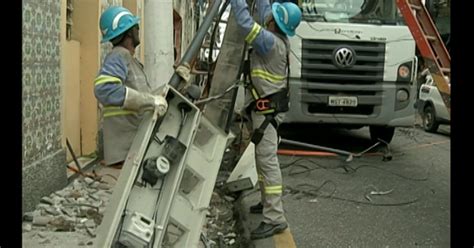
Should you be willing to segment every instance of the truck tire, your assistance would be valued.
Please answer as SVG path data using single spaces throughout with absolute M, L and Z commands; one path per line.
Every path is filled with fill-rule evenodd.
M 430 132 L 437 132 L 439 126 L 439 122 L 437 120 L 435 110 L 432 105 L 427 105 L 423 110 L 422 119 L 423 123 L 423 127 L 425 131 Z
M 390 143 L 391 142 L 394 135 L 395 127 L 375 126 L 370 126 L 369 128 L 370 136 L 372 140 L 372 141 L 376 142 L 380 139 L 386 142 L 386 143 Z

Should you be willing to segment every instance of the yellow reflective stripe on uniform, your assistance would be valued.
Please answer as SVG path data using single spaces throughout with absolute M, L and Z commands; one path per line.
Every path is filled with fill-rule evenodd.
M 264 177 L 262 175 L 258 175 L 258 181 L 259 181 L 263 182 L 264 181 Z
M 248 43 L 252 43 L 255 39 L 261 30 L 261 26 L 257 23 L 255 22 L 252 28 L 252 29 L 246 37 L 245 36 L 245 41 Z
M 282 185 L 277 185 L 279 186 L 265 186 L 265 194 L 281 194 L 282 192 Z
M 267 80 L 273 83 L 278 83 L 284 80 L 285 78 L 285 76 L 280 75 L 272 74 L 266 71 L 259 69 L 255 69 L 251 71 L 251 76 L 256 77 L 263 78 L 261 79 Z
M 276 110 L 274 109 L 268 109 L 270 110 L 258 111 L 257 110 L 256 114 L 264 115 L 265 114 L 272 113 Z
M 113 83 L 120 84 L 122 83 L 121 79 L 116 77 L 104 75 L 99 75 L 95 80 L 95 84 L 96 86 L 101 84 L 108 83 Z
M 109 117 L 113 116 L 126 115 L 134 114 L 137 112 L 135 111 L 122 109 L 121 107 L 111 106 L 107 106 L 109 107 L 104 107 L 104 117 Z

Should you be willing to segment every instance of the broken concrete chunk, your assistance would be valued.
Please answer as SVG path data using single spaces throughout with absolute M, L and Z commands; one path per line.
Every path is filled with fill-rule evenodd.
M 48 204 L 42 203 L 39 203 L 36 207 L 36 209 L 40 210 L 44 210 L 52 205 Z
M 224 236 L 227 238 L 235 238 L 236 236 L 236 234 L 232 232 L 233 233 L 229 233 Z
M 99 189 L 106 190 L 106 192 L 109 192 L 107 191 L 111 189 L 111 188 L 108 184 L 104 183 L 100 183 L 98 186 Z
M 101 182 L 95 181 L 89 186 L 94 189 L 95 189 L 99 187 L 100 183 Z
M 236 201 L 234 200 L 236 199 L 230 196 L 226 196 L 228 195 L 224 196 L 225 200 L 229 201 L 230 202 Z
M 102 216 L 105 212 L 106 208 L 104 207 L 100 207 L 99 210 L 99 214 L 102 214 Z
M 54 231 L 74 231 L 74 226 L 72 222 L 71 221 L 67 221 L 64 217 L 61 216 L 54 219 L 50 222 L 51 226 L 56 230 Z
M 50 206 L 46 208 L 45 207 L 45 211 L 50 214 L 54 216 L 60 215 L 62 213 L 55 208 Z
M 80 211 L 86 213 L 89 208 L 90 210 L 90 207 L 86 206 L 81 206 L 80 209 Z
M 76 190 L 82 189 L 84 187 L 82 183 L 78 180 L 75 180 L 73 183 L 73 189 Z
M 23 223 L 22 228 L 23 232 L 28 232 L 32 230 L 32 225 L 28 223 Z
M 89 235 L 94 238 L 96 237 L 96 229 L 92 227 L 87 227 L 86 225 L 86 230 Z
M 104 205 L 104 202 L 102 200 L 98 200 L 100 201 L 97 201 L 91 204 L 93 206 L 97 208 L 98 208 Z
M 45 226 L 53 219 L 47 216 L 34 216 L 33 221 L 33 225 L 38 226 Z
M 96 201 L 99 201 L 100 199 L 100 197 L 95 194 L 89 194 L 88 196 L 92 199 Z
M 29 222 L 33 221 L 33 216 L 34 216 L 33 212 L 28 212 L 24 213 L 23 217 L 23 221 L 27 221 Z
M 86 177 L 84 178 L 84 182 L 85 182 L 89 185 L 93 183 L 94 181 L 94 180 L 88 177 Z
M 94 220 L 90 219 L 85 222 L 85 226 L 90 228 L 95 227 L 96 227 L 96 222 L 95 224 Z
M 65 202 L 65 198 L 64 197 L 56 196 L 57 195 L 53 196 L 52 201 L 53 199 L 54 205 L 62 204 L 61 203 Z
M 90 241 L 86 243 L 88 244 L 86 245 L 91 246 L 93 243 L 93 241 Z
M 50 205 L 54 205 L 54 201 L 49 197 L 45 196 L 41 198 L 40 202 L 43 203 Z
M 77 189 L 74 189 L 76 190 L 71 191 L 69 195 L 69 197 L 76 199 L 82 197 L 82 193 Z
M 74 211 L 71 210 L 67 208 L 62 207 L 64 208 L 61 208 L 61 211 L 68 216 L 72 217 L 76 215 L 75 214 Z
M 65 198 L 68 197 L 71 192 L 71 190 L 70 190 L 66 188 L 67 189 L 65 189 L 58 191 L 55 193 L 57 196 Z

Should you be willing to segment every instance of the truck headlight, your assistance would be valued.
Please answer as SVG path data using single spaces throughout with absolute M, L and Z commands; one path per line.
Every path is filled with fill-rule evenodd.
M 398 76 L 402 78 L 408 78 L 410 75 L 410 69 L 405 65 L 401 65 L 398 69 Z
M 400 82 L 410 82 L 412 78 L 412 62 L 406 62 L 408 63 L 404 63 L 399 66 L 397 72 L 397 81 Z

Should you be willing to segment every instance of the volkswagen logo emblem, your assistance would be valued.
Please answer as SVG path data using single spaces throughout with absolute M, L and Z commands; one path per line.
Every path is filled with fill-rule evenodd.
M 355 64 L 356 60 L 356 55 L 354 50 L 350 48 L 346 47 L 341 47 L 343 48 L 338 48 L 333 51 L 335 51 L 333 55 L 333 62 L 337 67 L 344 68 L 349 68 L 353 66 Z

